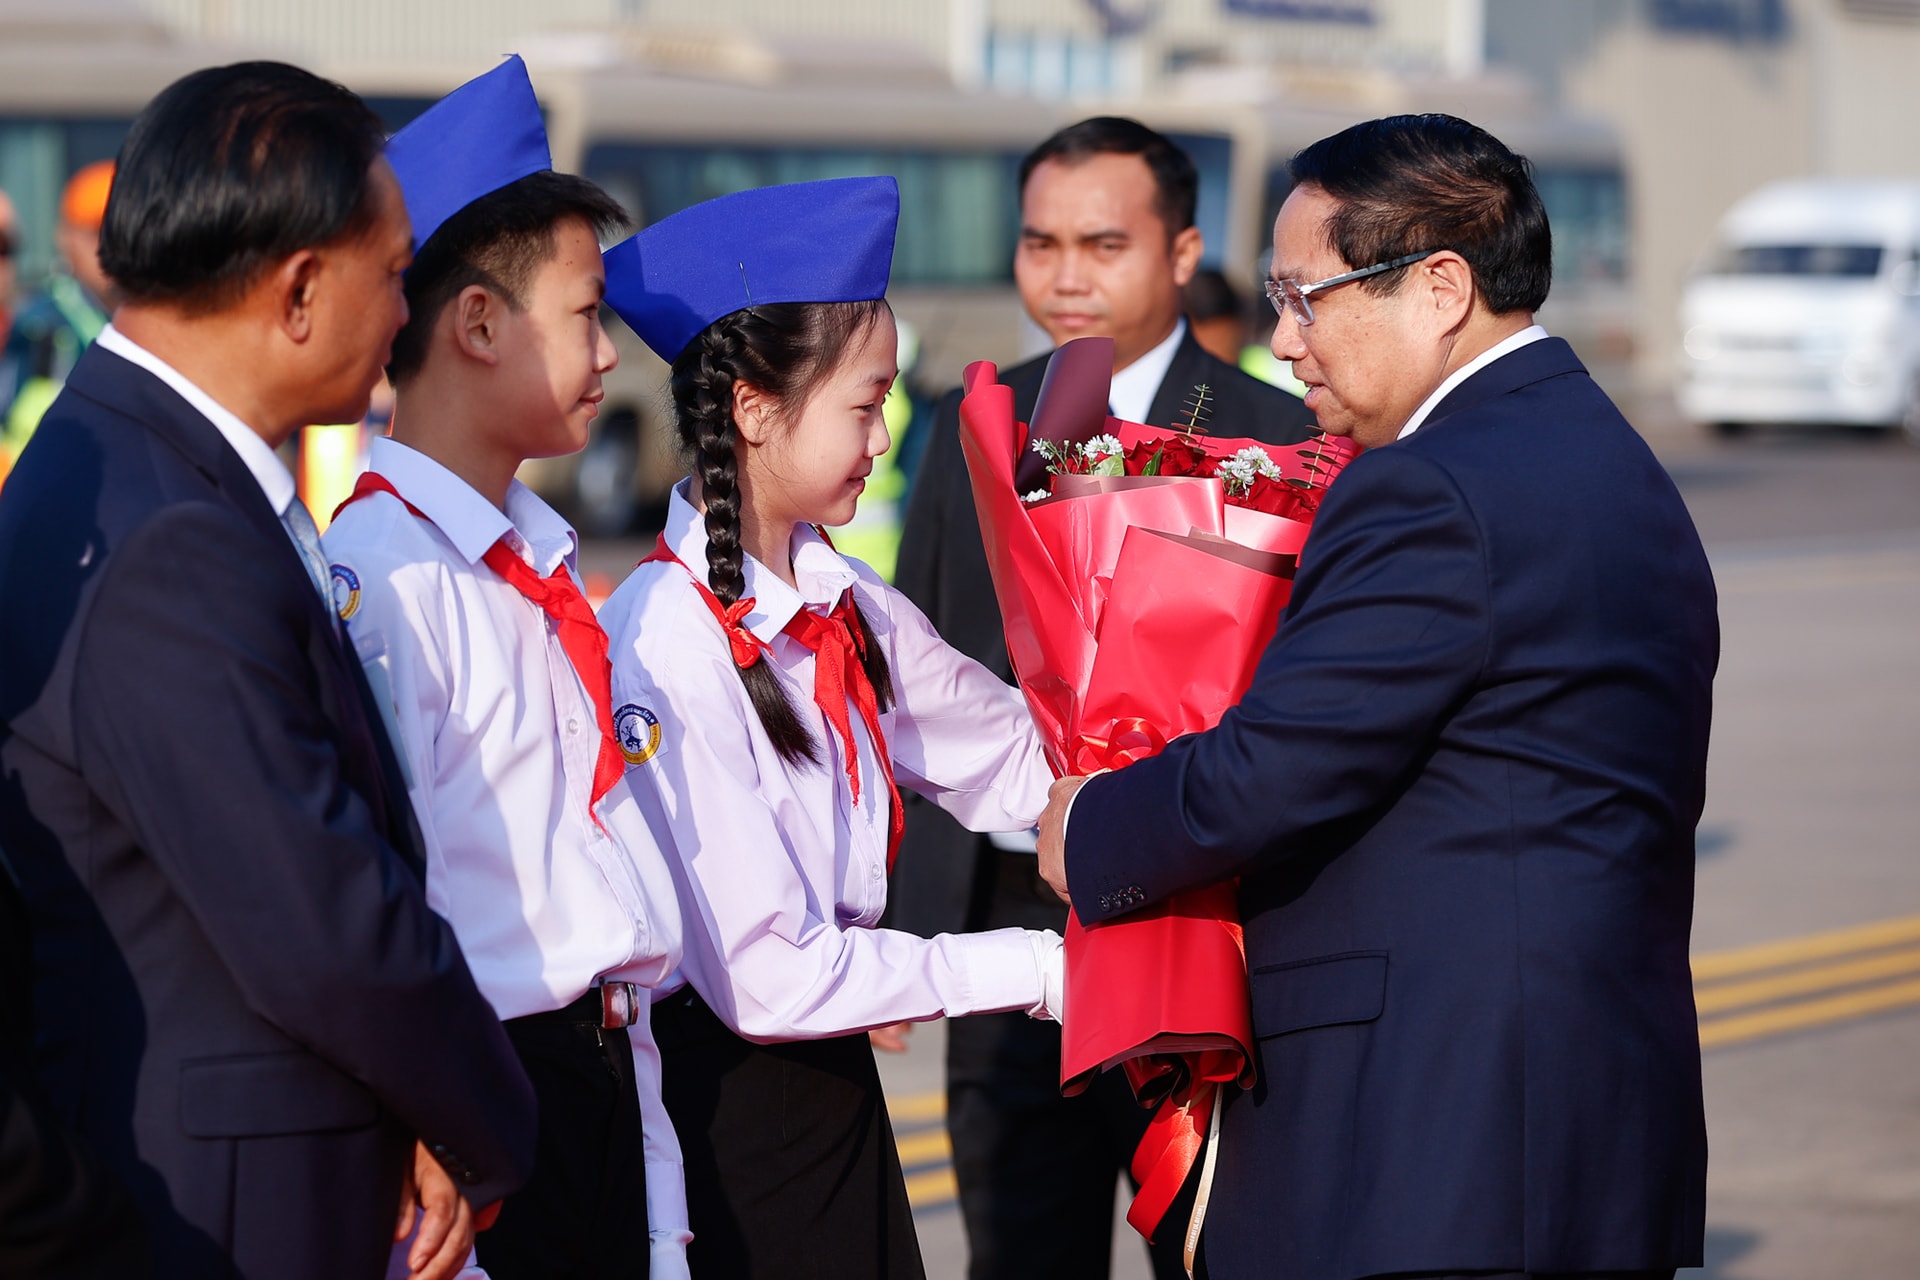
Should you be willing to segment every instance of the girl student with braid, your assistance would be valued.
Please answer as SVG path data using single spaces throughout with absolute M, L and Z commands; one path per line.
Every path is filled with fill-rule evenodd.
M 693 475 L 674 490 L 662 540 L 601 610 L 611 640 L 617 737 L 658 798 L 661 839 L 686 918 L 683 960 L 654 1010 L 667 1106 L 683 1144 L 695 1277 L 920 1277 L 924 1272 L 867 1030 L 899 1022 L 1008 1010 L 1058 1017 L 1063 960 L 1056 934 L 1015 929 L 926 939 L 878 927 L 902 820 L 897 788 L 910 786 L 976 830 L 1026 830 L 1043 808 L 1051 775 L 1019 694 L 941 640 L 920 612 L 864 564 L 839 555 L 819 528 L 851 520 L 872 461 L 889 446 L 879 407 L 896 374 L 895 322 L 884 300 L 899 207 L 893 179 L 863 177 L 758 189 L 714 200 L 672 216 L 607 252 L 608 302 L 671 367 L 678 434 L 694 458 Z

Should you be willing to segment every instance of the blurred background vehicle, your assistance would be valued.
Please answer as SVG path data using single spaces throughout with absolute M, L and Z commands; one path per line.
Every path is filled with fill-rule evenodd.
M 1536 158 L 1560 249 L 1550 323 L 1573 340 L 1607 381 L 1625 380 L 1632 351 L 1626 171 L 1619 142 L 1605 122 L 1556 107 L 1521 77 L 1481 74 L 1475 60 L 1388 79 L 1360 66 L 1315 87 L 1288 76 L 1253 75 L 1186 46 L 1164 54 L 1179 74 L 1156 79 L 1125 13 L 1063 11 L 1058 26 L 1105 25 L 1114 37 L 1018 29 L 976 5 L 983 55 L 971 73 L 913 39 L 833 34 L 833 24 L 875 18 L 885 7 L 842 0 L 809 25 L 783 9 L 746 0 L 708 28 L 624 21 L 577 24 L 508 40 L 527 56 L 547 116 L 557 166 L 598 180 L 645 225 L 704 199 L 760 184 L 884 172 L 901 182 L 903 213 L 890 302 L 916 335 L 914 362 L 903 362 L 897 435 L 910 480 L 913 424 L 973 359 L 1009 363 L 1042 348 L 1045 338 L 1024 319 L 1011 280 L 1020 156 L 1059 125 L 1095 113 L 1132 114 L 1177 139 L 1198 163 L 1205 262 L 1255 298 L 1273 216 L 1287 191 L 1285 165 L 1295 149 L 1362 116 L 1396 109 L 1448 109 L 1474 118 Z M 130 0 L 0 0 L 0 185 L 22 205 L 24 277 L 46 279 L 55 259 L 51 236 L 61 184 L 83 164 L 112 156 L 134 111 L 153 92 L 190 66 L 268 51 L 245 41 L 282 39 L 291 28 L 326 47 L 317 65 L 359 91 L 397 129 L 488 58 L 400 57 L 404 32 L 373 47 L 275 0 L 223 8 Z M 683 466 L 663 425 L 665 367 L 610 317 L 622 357 L 589 448 L 578 456 L 530 463 L 522 477 L 562 506 L 588 534 L 615 535 L 650 525 Z M 349 483 L 360 449 L 338 431 L 314 434 L 299 470 L 318 510 Z M 1374 26 L 1409 26 L 1395 38 L 1445 42 L 1399 12 L 1369 16 Z M 1226 20 L 1284 33 L 1287 24 L 1233 15 Z M 968 18 L 966 4 L 946 0 L 952 18 Z
M 1732 435 L 1753 424 L 1824 424 L 1904 428 L 1920 440 L 1920 181 L 1802 180 L 1769 185 L 1738 203 L 1728 214 L 1702 267 L 1689 281 L 1681 302 L 1684 360 L 1678 390 L 1679 407 L 1690 417 Z

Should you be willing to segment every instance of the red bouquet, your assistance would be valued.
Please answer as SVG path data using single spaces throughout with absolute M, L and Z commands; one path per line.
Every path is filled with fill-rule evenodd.
M 1244 691 L 1287 601 L 1294 566 L 1325 488 L 1356 451 L 1347 441 L 1324 437 L 1303 446 L 1273 447 L 1201 431 L 1208 391 L 1196 387 L 1185 429 L 1166 430 L 1117 421 L 1107 416 L 1112 340 L 1091 337 L 1063 345 L 1050 363 L 1030 429 L 1015 421 L 1011 390 L 996 383 L 993 365 L 975 363 L 966 373 L 960 437 L 1013 665 L 1057 774 L 1116 769 L 1156 753 L 1173 737 L 1210 728 Z M 1221 1086 L 1253 1083 L 1245 956 L 1231 883 L 1185 893 L 1117 921 L 1087 926 L 1070 916 L 1067 935 L 1067 1022 L 1063 1030 L 1062 1090 L 1077 1093 L 1102 1069 L 1122 1065 L 1140 1101 L 1157 1111 L 1132 1167 L 1142 1187 L 1127 1216 L 1150 1239 L 1195 1159 Z

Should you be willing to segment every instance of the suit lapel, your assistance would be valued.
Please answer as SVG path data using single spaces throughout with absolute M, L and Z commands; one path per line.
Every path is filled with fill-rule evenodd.
M 349 774 L 362 774 L 376 793 L 372 798 L 392 843 L 417 870 L 424 874 L 423 848 L 402 775 L 357 658 L 346 647 L 330 605 L 317 594 L 291 537 L 251 470 L 213 424 L 156 376 L 96 344 L 83 355 L 68 382 L 69 389 L 154 432 L 205 476 L 261 536 L 306 603 L 311 633 L 306 648 L 325 686 L 334 692 L 335 718 L 347 742 L 370 742 L 374 749 L 373 768 L 342 761 Z
M 1494 361 L 1461 383 L 1440 402 L 1420 429 L 1424 431 L 1446 418 L 1518 390 L 1533 383 L 1568 374 L 1587 376 L 1587 370 L 1563 339 L 1549 337 L 1532 342 Z
M 1211 382 L 1206 367 L 1205 353 L 1194 338 L 1190 328 L 1183 334 L 1151 403 L 1146 425 L 1168 428 L 1184 422 L 1198 386 Z M 1211 387 L 1210 391 L 1217 396 L 1219 388 Z M 1203 414 L 1201 427 L 1208 425 Z

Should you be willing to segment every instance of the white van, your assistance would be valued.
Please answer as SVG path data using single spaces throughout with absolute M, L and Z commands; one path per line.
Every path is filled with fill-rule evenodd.
M 1903 427 L 1920 439 L 1920 181 L 1806 180 L 1772 184 L 1743 199 L 1723 220 L 1713 249 L 1682 295 L 1683 348 L 1677 398 L 1684 414 L 1730 435 L 1751 424 L 1791 423 Z

